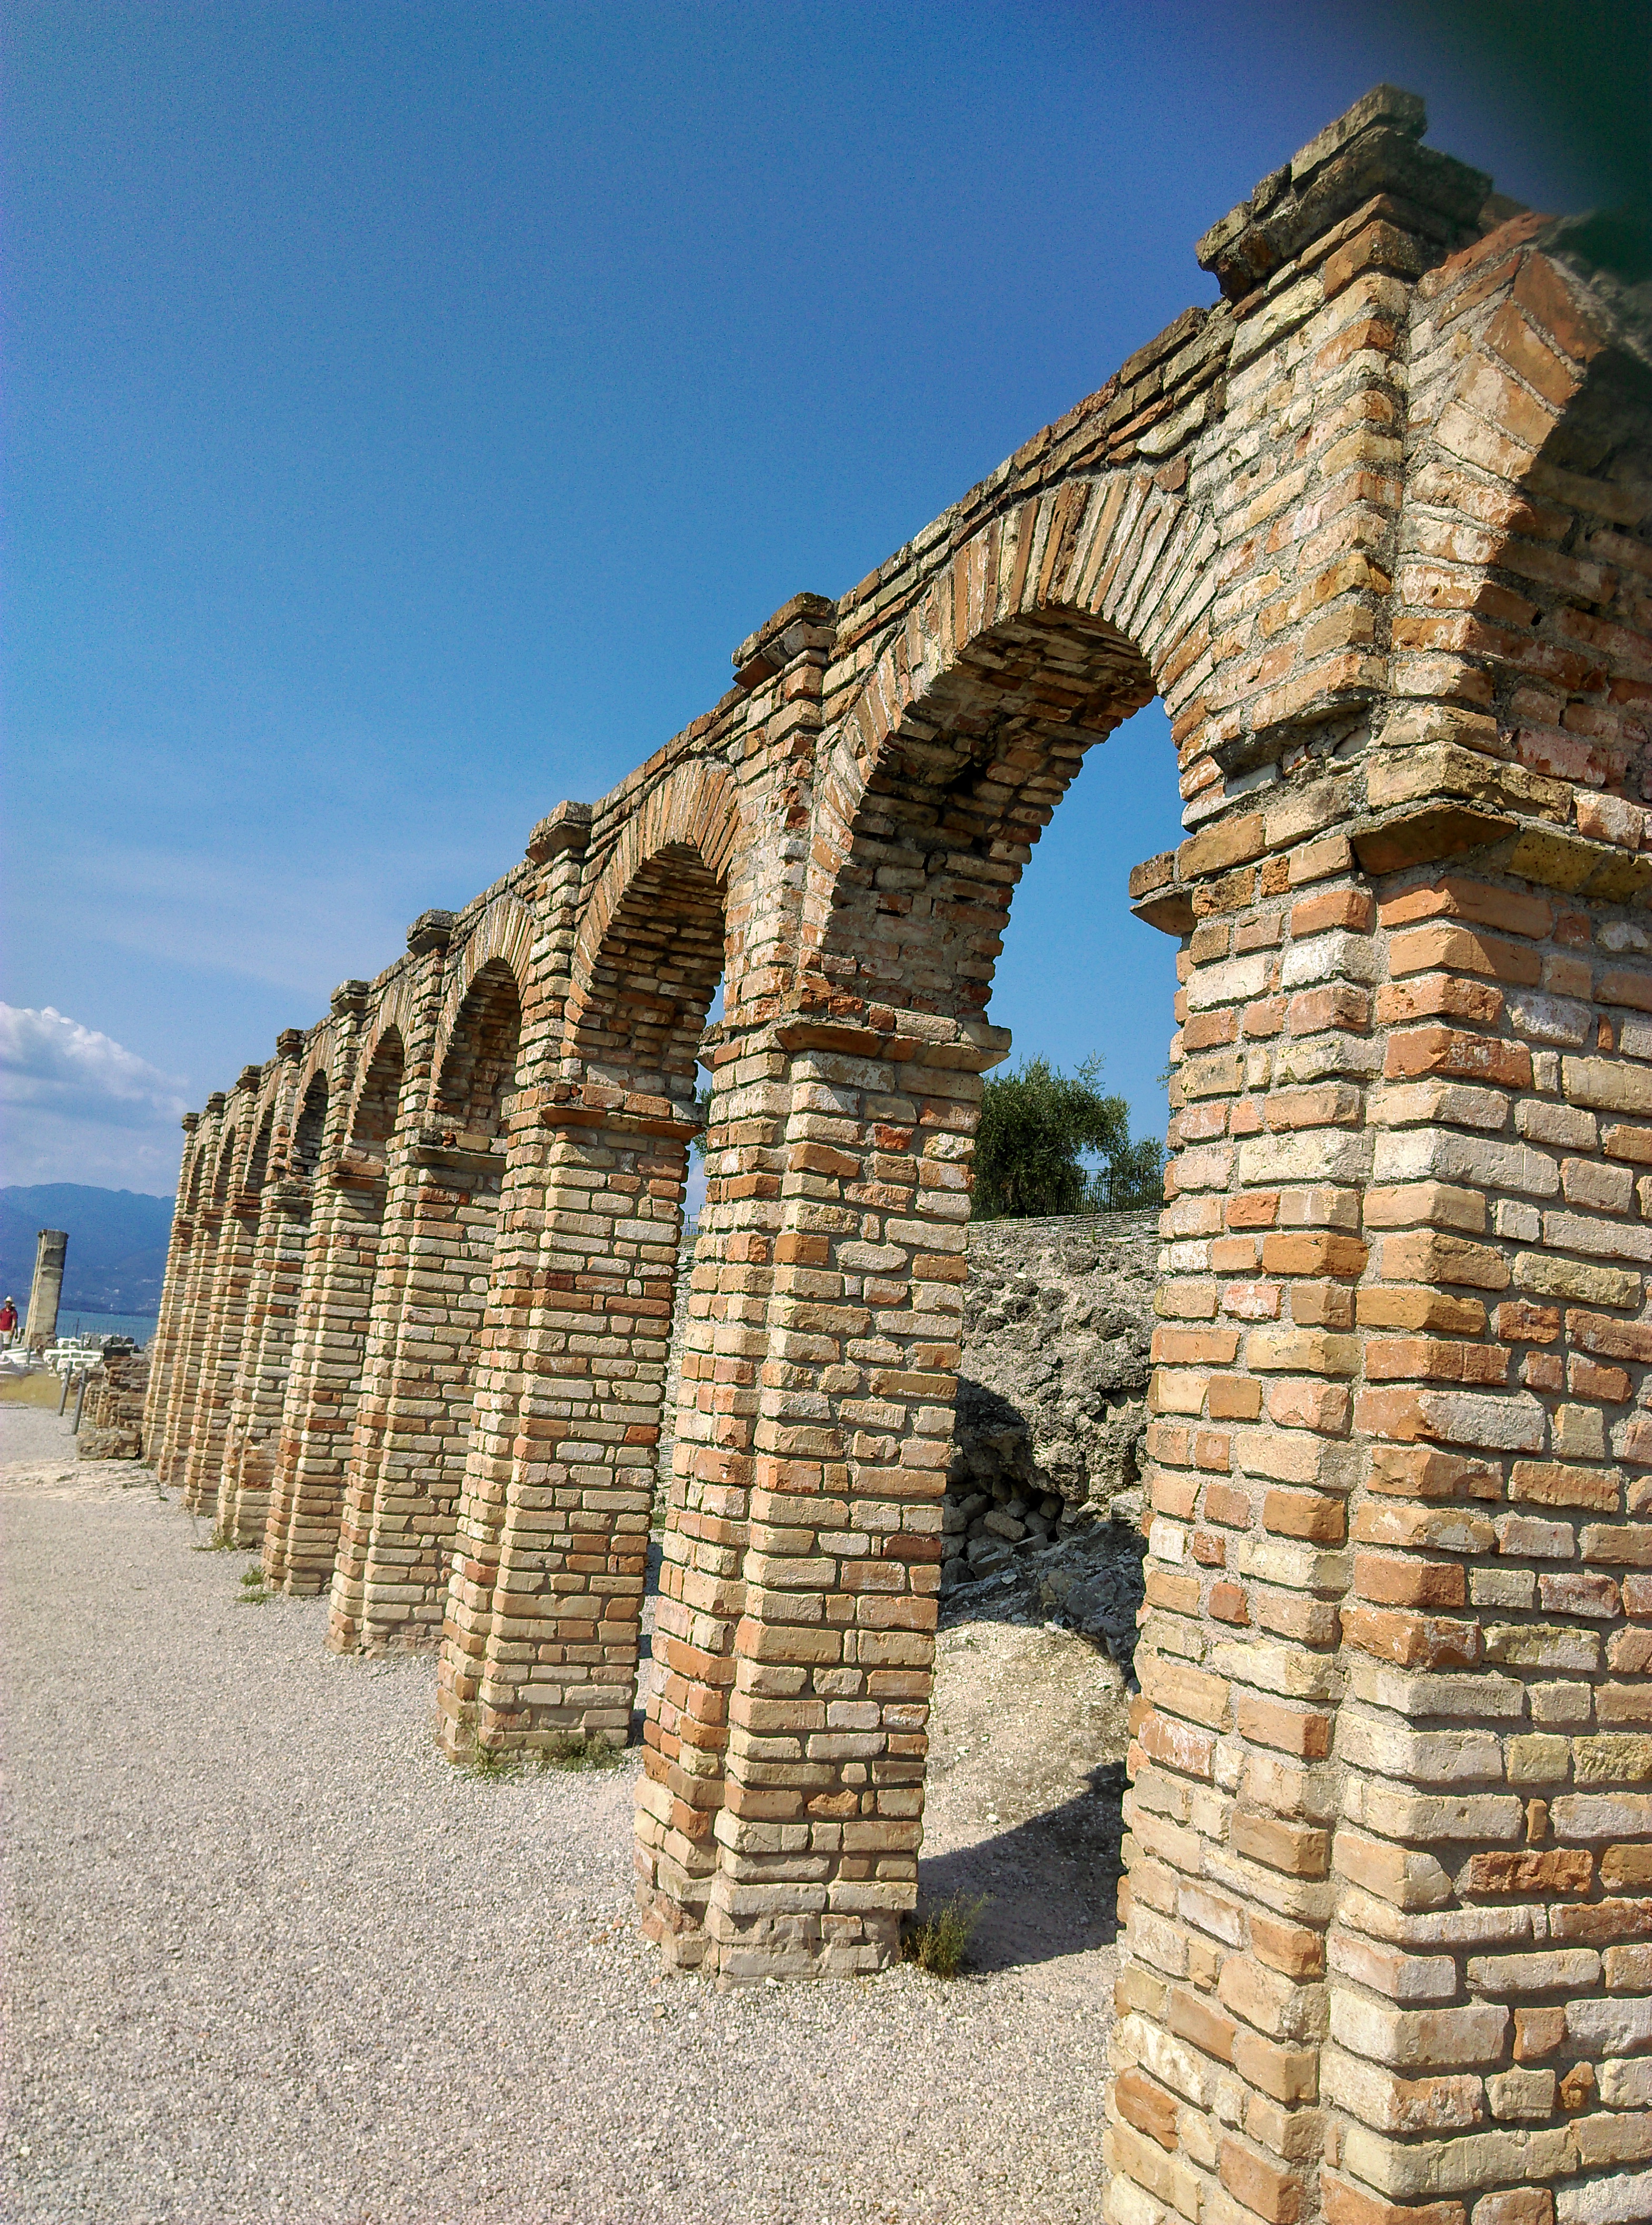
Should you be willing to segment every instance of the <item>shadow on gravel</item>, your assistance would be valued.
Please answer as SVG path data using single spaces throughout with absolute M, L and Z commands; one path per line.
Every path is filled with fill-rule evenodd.
M 983 1974 L 1034 1965 L 1111 1944 L 1116 1935 L 1116 1889 L 1121 1870 L 1121 1803 L 1126 1780 L 1123 1763 L 1102 1763 L 1090 1772 L 1087 1791 L 1052 1810 L 966 1848 L 919 1862 L 920 1905 L 932 1905 L 956 1895 L 985 1901 L 966 1961 L 970 1972 Z

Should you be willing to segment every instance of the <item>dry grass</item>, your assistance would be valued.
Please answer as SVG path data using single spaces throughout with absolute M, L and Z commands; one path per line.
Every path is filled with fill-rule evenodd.
M 61 1379 L 53 1372 L 43 1370 L 26 1374 L 14 1375 L 9 1372 L 0 1376 L 0 1403 L 57 1411 L 63 1388 Z M 70 1395 L 72 1412 L 74 1392 L 72 1387 Z

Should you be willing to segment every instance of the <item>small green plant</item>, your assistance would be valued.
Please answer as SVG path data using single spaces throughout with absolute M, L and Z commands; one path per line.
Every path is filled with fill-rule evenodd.
M 243 1571 L 241 1578 L 242 1589 L 237 1597 L 236 1603 L 242 1606 L 257 1606 L 271 1602 L 278 1594 L 265 1588 L 264 1571 L 260 1564 L 253 1563 Z
M 551 1746 L 541 1750 L 540 1768 L 577 1772 L 611 1768 L 620 1762 L 622 1750 L 600 1731 L 589 1734 L 569 1734 L 555 1740 Z
M 623 1751 L 604 1732 L 562 1734 L 546 1746 L 531 1751 L 506 1749 L 486 1743 L 480 1735 L 473 1735 L 461 1767 L 465 1774 L 491 1782 L 518 1777 L 531 1768 L 540 1773 L 553 1771 L 580 1772 L 608 1769 L 620 1762 Z
M 495 1781 L 520 1773 L 522 1757 L 505 1749 L 486 1744 L 478 1736 L 473 1739 L 471 1749 L 461 1766 L 466 1775 L 488 1781 Z
M 192 1545 L 191 1550 L 197 1552 L 219 1552 L 236 1550 L 236 1541 L 219 1525 L 215 1525 L 207 1543 Z
M 970 1942 L 986 1904 L 985 1897 L 971 1899 L 960 1892 L 909 1919 L 903 1933 L 902 1958 L 944 1980 L 955 1979 L 964 1967 Z

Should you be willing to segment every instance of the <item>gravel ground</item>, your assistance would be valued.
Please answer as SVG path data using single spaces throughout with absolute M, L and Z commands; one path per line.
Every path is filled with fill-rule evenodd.
M 947 1985 L 908 1966 L 870 1980 L 721 1992 L 697 1979 L 666 1978 L 632 1922 L 630 1831 L 635 1756 L 606 1774 L 477 1780 L 448 1769 L 429 1744 L 433 1664 L 341 1661 L 324 1652 L 325 1601 L 238 1604 L 245 1555 L 199 1550 L 207 1536 L 135 1465 L 77 1466 L 55 1416 L 0 1410 L 0 1759 L 3 1759 L 4 2133 L 0 2138 L 0 2215 L 15 2225 L 292 2220 L 295 2225 L 637 2225 L 1098 2220 L 1123 1692 L 1120 1671 L 1071 1635 L 1021 1622 L 966 1624 L 943 1640 L 925 1889 L 989 1894 L 972 1975 Z
M 0 1463 L 46 1462 L 60 1457 L 73 1461 L 74 1442 L 71 1413 L 60 1417 L 54 1399 L 49 1408 L 9 1403 L 0 1406 Z

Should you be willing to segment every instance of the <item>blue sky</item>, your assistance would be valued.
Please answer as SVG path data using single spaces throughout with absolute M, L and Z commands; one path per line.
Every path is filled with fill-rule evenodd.
M 1598 184 L 1520 90 L 1493 87 L 1420 10 L 1236 4 L 565 7 L 548 4 L 101 6 L 13 0 L 8 48 L 9 643 L 2 1180 L 106 1182 L 164 1193 L 175 1173 L 177 1113 L 321 1012 L 334 982 L 387 963 L 420 909 L 463 902 L 518 856 L 528 827 L 562 796 L 594 798 L 724 691 L 733 645 L 797 589 L 840 593 L 1189 303 L 1215 295 L 1191 252 L 1198 234 L 1347 104 L 1383 77 L 1426 94 L 1433 139 L 1540 206 L 1585 206 Z M 1127 869 L 1179 834 L 1168 734 L 1156 706 L 1091 758 L 1019 891 L 992 1011 L 1018 1047 L 1069 1065 L 1098 1049 L 1142 1128 L 1160 1125 L 1174 947 L 1123 911 Z

